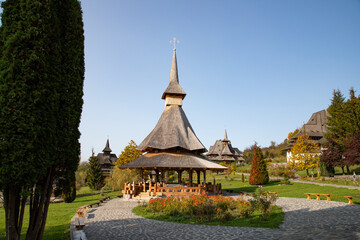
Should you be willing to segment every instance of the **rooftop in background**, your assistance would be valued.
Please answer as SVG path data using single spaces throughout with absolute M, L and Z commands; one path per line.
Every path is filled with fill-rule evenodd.
M 298 137 L 305 133 L 306 134 L 310 137 L 310 139 L 319 144 L 326 142 L 326 138 L 325 140 L 324 135 L 327 131 L 326 124 L 328 114 L 326 110 L 322 110 L 317 112 L 313 113 L 311 117 L 306 124 L 305 124 L 300 128 L 298 133 L 292 137 L 288 145 L 282 150 L 285 151 L 289 151 L 296 141 Z
M 116 155 L 116 154 L 110 152 L 112 151 L 109 144 L 109 139 L 107 139 L 107 140 L 104 150 L 103 148 L 103 153 L 98 153 L 97 157 L 102 170 L 103 176 L 110 176 L 110 172 L 112 168 L 113 168 L 115 163 L 118 159 Z
M 208 159 L 209 159 L 217 163 L 225 162 L 226 164 L 230 164 L 234 162 L 239 165 L 243 160 L 244 162 L 243 156 L 241 151 L 237 148 L 232 147 L 231 142 L 228 138 L 226 129 L 225 128 L 224 139 L 222 140 L 217 140 L 213 146 L 210 146 L 209 151 L 206 155 Z

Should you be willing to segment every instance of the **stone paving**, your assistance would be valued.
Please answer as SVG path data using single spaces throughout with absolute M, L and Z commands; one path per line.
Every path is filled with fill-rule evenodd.
M 290 180 L 290 181 L 295 182 L 311 184 L 323 186 L 328 186 L 341 188 L 354 189 L 360 190 L 360 187 L 359 186 L 343 185 L 334 184 L 324 183 L 315 182 L 307 181 L 297 180 L 298 179 L 294 180 Z
M 124 200 L 119 198 L 111 200 L 95 208 L 88 212 L 84 231 L 88 240 L 105 239 L 147 239 L 151 240 L 156 239 L 179 239 L 183 240 L 188 239 L 239 239 L 243 238 L 252 239 L 312 239 L 360 239 L 360 205 L 350 205 L 345 203 L 330 201 L 332 202 L 292 198 L 286 198 L 280 197 L 275 204 L 282 207 L 285 214 L 284 221 L 278 229 L 217 226 L 195 225 L 164 222 L 142 218 L 133 214 L 131 210 L 138 204 L 138 200 Z

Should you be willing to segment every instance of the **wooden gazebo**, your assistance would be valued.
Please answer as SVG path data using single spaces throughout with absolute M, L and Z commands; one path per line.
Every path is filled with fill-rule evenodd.
M 227 168 L 208 160 L 202 153 L 206 152 L 207 150 L 197 137 L 187 118 L 185 113 L 182 108 L 182 102 L 186 95 L 185 92 L 179 84 L 177 66 L 176 52 L 174 48 L 169 84 L 162 96 L 165 101 L 165 109 L 155 127 L 139 146 L 137 150 L 145 154 L 131 162 L 121 166 L 118 168 L 140 169 L 141 173 L 145 170 L 154 170 L 156 177 L 156 184 L 142 182 L 138 184 L 132 183 L 126 183 L 124 188 L 123 193 L 135 196 L 139 194 L 150 195 L 178 195 L 199 194 L 204 192 L 221 193 L 221 184 L 210 183 L 206 183 L 206 170 L 225 170 Z M 167 170 L 175 170 L 178 174 L 178 186 L 170 186 L 165 183 L 163 178 Z M 181 180 L 183 171 L 187 171 L 189 175 L 189 182 L 184 184 Z M 194 170 L 197 174 L 197 184 L 192 182 L 193 174 Z M 203 175 L 203 181 L 201 181 L 201 172 Z

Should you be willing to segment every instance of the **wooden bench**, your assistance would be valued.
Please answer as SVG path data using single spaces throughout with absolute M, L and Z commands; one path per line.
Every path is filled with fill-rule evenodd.
M 354 204 L 352 200 L 352 198 L 360 198 L 360 196 L 343 196 L 349 200 L 349 204 Z
M 84 225 L 85 227 L 84 218 L 82 217 L 79 217 L 75 218 L 75 226 L 77 230 L 79 230 L 83 229 Z
M 105 201 L 110 200 L 110 196 L 106 196 L 108 197 L 105 197 L 99 200 L 101 204 L 102 203 Z
M 314 195 L 316 196 L 316 200 L 321 200 L 320 197 L 320 195 L 326 196 L 327 197 L 327 201 L 331 201 L 330 197 L 331 195 L 332 194 L 328 194 L 314 193 L 304 193 L 307 195 L 307 199 L 311 199 L 311 197 L 309 196 Z
M 99 206 L 100 204 L 100 202 L 97 202 L 89 204 L 90 208 L 91 208 L 95 205 Z
M 268 196 L 272 194 L 273 195 L 276 197 L 278 196 L 277 193 L 278 192 L 265 192 L 267 195 Z
M 79 217 L 83 217 L 85 212 L 89 211 L 89 208 L 92 206 L 88 205 L 84 205 L 84 206 L 78 208 L 77 212 L 78 216 Z

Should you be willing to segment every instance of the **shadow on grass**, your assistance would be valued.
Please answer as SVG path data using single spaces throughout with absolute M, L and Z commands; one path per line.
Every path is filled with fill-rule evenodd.
M 52 239 L 61 240 L 66 240 L 70 239 L 70 225 L 68 224 L 61 224 L 63 225 L 51 226 L 46 227 L 44 234 L 44 240 L 54 240 Z

